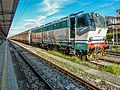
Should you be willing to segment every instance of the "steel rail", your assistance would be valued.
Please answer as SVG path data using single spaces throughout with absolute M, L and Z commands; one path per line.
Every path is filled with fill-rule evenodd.
M 114 60 L 110 60 L 102 58 L 97 59 L 100 60 L 112 63 L 114 64 L 118 64 L 119 66 L 120 62 Z
M 60 71 L 69 76 L 81 83 L 89 88 L 93 90 L 101 90 L 101 89 L 94 85 L 93 85 L 87 81 L 82 79 L 83 78 L 81 78 L 70 72 L 64 69 L 59 66 L 58 66 L 55 64 L 51 62 L 46 58 L 41 55 L 41 56 L 38 55 L 31 51 L 29 51 L 23 47 L 21 48 L 23 48 L 27 51 L 29 52 L 34 56 L 41 59 L 41 60 L 45 61 Z M 20 45 L 20 47 L 21 47 L 21 46 Z M 52 59 L 53 59 L 53 58 L 52 57 Z
M 94 64 L 98 66 L 99 67 L 107 67 L 107 65 L 99 63 L 100 62 L 95 62 L 89 61 L 89 62 Z M 101 62 L 105 62 L 107 61 L 103 61 Z M 100 60 L 99 58 L 98 60 Z
M 104 52 L 107 54 L 116 56 L 120 56 L 120 52 L 115 52 L 109 51 L 111 52 Z
M 93 85 L 79 77 L 72 73 L 60 67 L 53 63 L 48 60 L 46 60 L 48 59 L 41 56 L 39 56 L 34 53 L 30 51 L 30 53 L 36 57 L 41 59 L 45 61 L 60 71 L 69 76 L 81 83 L 93 90 L 101 90 L 101 89 Z M 53 59 L 53 58 L 52 57 L 52 59 Z
M 21 58 L 25 60 L 25 61 L 30 67 L 38 76 L 38 77 L 42 79 L 43 81 L 47 86 L 47 88 L 48 86 L 50 90 L 54 90 L 50 85 L 38 72 L 34 67 L 34 66 L 29 63 L 31 62 L 28 62 L 26 58 L 25 58 L 21 52 L 19 52 L 19 51 L 9 40 L 9 42 L 12 46 L 18 53 L 21 57 Z

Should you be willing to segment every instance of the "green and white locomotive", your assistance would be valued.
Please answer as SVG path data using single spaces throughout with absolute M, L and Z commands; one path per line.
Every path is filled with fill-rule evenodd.
M 34 30 L 29 31 L 29 38 L 30 38 L 28 42 L 31 44 L 36 44 L 42 47 L 44 47 L 48 49 L 52 49 L 56 48 L 68 54 L 75 54 L 82 58 L 93 58 L 98 56 L 96 55 L 102 55 L 102 52 L 106 44 L 105 42 L 107 30 L 105 19 L 104 17 L 98 14 L 90 13 L 86 13 L 80 14 L 82 13 L 76 13 L 78 14 L 74 14 L 70 15 L 67 17 L 62 18 L 59 20 L 54 21 L 41 26 L 41 27 Z

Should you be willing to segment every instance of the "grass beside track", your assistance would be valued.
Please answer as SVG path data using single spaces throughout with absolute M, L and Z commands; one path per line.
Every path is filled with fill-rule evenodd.
M 65 59 L 72 61 L 79 64 L 87 66 L 91 68 L 95 68 L 96 69 L 105 71 L 111 73 L 115 75 L 119 75 L 120 77 L 120 65 L 113 65 L 115 64 L 105 67 L 97 67 L 96 65 L 86 61 L 82 60 L 81 61 L 78 57 L 74 56 L 70 56 L 64 55 L 64 54 L 57 51 L 48 51 L 44 49 L 41 49 L 41 51 L 47 52 L 56 56 L 58 56 Z M 73 70 L 71 71 L 76 71 L 76 69 L 74 67 L 69 69 Z M 45 55 L 44 54 L 45 57 L 50 58 L 49 56 Z M 67 66 L 69 65 L 64 64 Z M 37 51 L 39 51 L 38 49 Z
M 114 52 L 120 52 L 120 46 L 116 46 L 118 47 L 113 47 L 112 50 Z
M 61 57 L 62 58 L 72 61 L 76 63 L 90 67 L 95 67 L 95 65 L 91 63 L 84 60 L 80 60 L 79 58 L 75 56 L 71 56 L 65 55 L 59 52 L 55 51 L 48 51 L 49 53 L 54 55 L 57 56 Z
M 79 64 L 84 65 L 89 67 L 94 68 L 108 72 L 115 75 L 119 75 L 120 77 L 120 65 L 115 65 L 115 64 L 105 67 L 100 67 L 96 68 L 96 65 L 91 63 L 84 60 L 80 60 L 78 57 L 74 56 L 68 56 L 61 53 L 57 51 L 48 51 L 49 53 L 55 55 L 55 56 L 59 56 L 60 57 L 74 62 Z
M 120 76 L 120 66 L 118 65 L 109 65 L 111 66 L 107 66 L 104 70 L 113 74 L 118 75 Z
M 95 79 L 99 79 L 101 78 L 97 76 L 83 71 L 83 70 L 77 68 L 71 65 L 70 65 L 67 63 L 59 61 L 56 62 L 59 63 L 62 67 L 66 68 L 72 72 L 77 73 L 75 74 L 85 77 L 83 76 L 87 76 L 91 78 L 92 79 L 97 80 Z

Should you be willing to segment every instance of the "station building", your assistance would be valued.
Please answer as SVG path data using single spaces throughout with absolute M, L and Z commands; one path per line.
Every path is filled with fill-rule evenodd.
M 116 11 L 116 16 L 115 17 L 113 16 L 106 16 L 107 25 L 109 26 L 108 33 L 112 33 L 114 28 L 115 32 L 117 29 L 117 32 L 120 32 L 120 9 L 119 9 L 117 10 Z
M 113 40 L 116 42 L 120 42 L 120 33 L 119 35 L 120 31 L 120 9 L 119 9 L 117 10 L 116 11 L 116 16 L 106 16 L 106 21 L 108 26 L 108 30 L 107 33 L 111 33 L 113 35 L 115 36 L 112 36 L 112 39 L 111 37 L 110 41 Z M 114 37 L 114 38 L 113 39 L 113 37 Z

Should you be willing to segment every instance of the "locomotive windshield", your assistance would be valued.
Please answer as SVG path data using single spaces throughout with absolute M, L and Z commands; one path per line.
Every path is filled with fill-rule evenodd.
M 95 26 L 105 26 L 105 18 L 99 15 L 94 15 L 92 20 L 91 18 L 90 21 L 90 22 L 95 24 Z
M 97 19 L 99 19 L 99 23 L 101 26 L 105 26 L 105 19 L 101 17 L 99 18 Z
M 77 17 L 77 27 L 82 28 L 89 25 L 88 24 L 88 23 L 85 15 Z
M 76 23 L 77 30 L 75 31 L 77 31 L 77 35 L 79 35 L 79 36 L 83 34 L 88 31 L 90 30 L 88 28 L 89 24 L 89 20 L 88 19 L 89 15 L 88 14 L 84 14 L 79 16 L 75 19 L 78 19 L 76 21 L 77 25 Z

